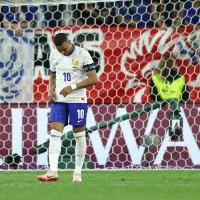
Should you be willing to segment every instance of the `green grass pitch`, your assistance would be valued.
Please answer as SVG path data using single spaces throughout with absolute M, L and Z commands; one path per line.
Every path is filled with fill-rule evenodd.
M 40 172 L 36 171 L 32 172 L 22 171 L 4 171 L 0 172 L 0 200 L 196 200 L 200 199 L 200 170 L 193 171 L 191 170 L 152 170 L 146 170 L 120 171 L 83 171 L 83 183 L 72 183 L 71 179 L 72 175 L 72 171 L 61 172 L 59 173 L 60 181 L 55 183 L 47 182 L 40 182 L 36 180 L 36 175 L 39 175 L 45 172 Z

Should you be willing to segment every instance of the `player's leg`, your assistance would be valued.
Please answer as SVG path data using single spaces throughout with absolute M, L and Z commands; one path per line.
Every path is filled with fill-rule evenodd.
M 51 128 L 50 136 L 49 151 L 49 163 L 50 167 L 49 171 L 45 174 L 40 176 L 37 176 L 37 179 L 43 181 L 57 181 L 58 179 L 58 173 L 57 175 L 58 167 L 58 159 L 60 154 L 61 148 L 61 138 L 63 131 L 65 125 L 67 125 L 68 117 L 68 105 L 63 103 L 54 103 L 56 104 L 52 104 L 50 115 L 50 119 L 49 120 Z
M 75 169 L 73 175 L 73 182 L 80 182 L 82 181 L 81 174 L 82 169 L 85 157 L 87 145 L 86 144 L 86 138 L 85 129 L 87 112 L 88 108 L 87 107 L 87 103 L 76 103 L 74 104 L 69 104 L 70 121 L 69 124 L 71 124 L 73 127 L 74 137 L 76 141 L 75 154 Z
M 73 182 L 80 182 L 82 181 L 81 174 L 82 169 L 85 157 L 87 145 L 86 144 L 85 127 L 86 126 L 73 126 L 74 135 L 75 141 L 76 139 L 75 156 L 75 169 L 73 175 Z

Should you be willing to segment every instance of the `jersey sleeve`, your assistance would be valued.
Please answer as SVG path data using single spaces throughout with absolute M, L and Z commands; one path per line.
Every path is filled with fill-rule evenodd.
M 94 70 L 95 70 L 94 65 L 93 59 L 92 58 L 88 51 L 84 50 L 83 53 L 84 60 L 83 63 L 83 67 L 86 71 L 87 72 Z
M 49 58 L 50 72 L 54 74 L 56 73 L 56 69 L 54 64 L 53 63 L 53 53 L 52 51 Z

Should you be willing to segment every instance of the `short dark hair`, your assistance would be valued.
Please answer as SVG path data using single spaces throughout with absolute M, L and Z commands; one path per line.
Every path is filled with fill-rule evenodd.
M 57 46 L 61 46 L 64 42 L 68 40 L 68 38 L 66 34 L 64 33 L 59 33 L 55 35 L 54 40 L 54 44 Z

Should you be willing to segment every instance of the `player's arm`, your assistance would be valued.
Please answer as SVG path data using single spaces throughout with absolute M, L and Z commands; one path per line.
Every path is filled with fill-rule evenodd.
M 95 70 L 91 70 L 93 71 L 88 71 L 87 74 L 88 78 L 78 83 L 74 84 L 73 84 L 70 86 L 68 86 L 62 89 L 60 93 L 62 95 L 65 97 L 66 96 L 74 90 L 77 89 L 86 88 L 90 86 L 95 85 L 98 81 L 97 75 Z
M 88 78 L 81 82 L 76 84 L 77 89 L 86 88 L 93 85 L 97 85 L 96 84 L 98 81 L 97 75 L 95 70 L 94 70 L 87 72 L 87 74 Z
M 55 66 L 53 62 L 54 52 L 51 52 L 49 59 L 50 69 L 50 76 L 48 90 L 48 102 L 50 103 L 55 102 L 55 96 L 56 80 L 56 70 Z
M 56 81 L 56 74 L 52 73 L 50 75 L 49 85 L 48 96 L 48 102 L 50 103 L 55 102 L 55 95 Z

